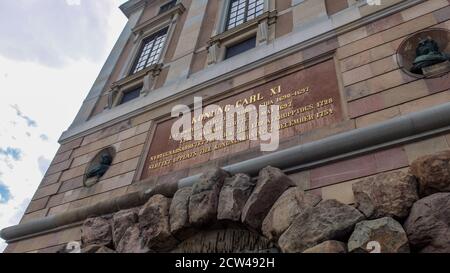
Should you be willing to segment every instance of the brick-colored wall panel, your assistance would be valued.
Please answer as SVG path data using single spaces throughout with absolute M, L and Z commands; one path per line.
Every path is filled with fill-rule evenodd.
M 46 206 L 50 197 L 48 196 L 47 196 L 40 199 L 31 201 L 29 205 L 28 206 L 27 211 L 26 209 L 25 214 L 31 213 L 36 211 L 44 209 Z
M 60 177 L 62 173 L 63 172 L 58 172 L 44 177 L 40 185 L 40 187 L 45 186 L 56 183 L 58 182 Z
M 52 165 L 55 164 L 60 163 L 69 159 L 71 155 L 73 150 L 68 150 L 70 151 L 63 152 L 55 155 L 55 156 L 51 163 Z
M 416 100 L 400 105 L 400 111 L 402 115 L 408 114 L 410 113 L 419 111 L 424 110 L 427 108 L 442 104 L 450 101 L 450 90 L 448 90 L 443 92 L 435 94 Z
M 46 175 L 50 175 L 53 174 L 69 169 L 72 162 L 72 161 L 70 158 L 69 160 L 63 161 L 63 162 L 52 165 L 50 165 L 46 173 Z
M 41 199 L 42 198 L 57 193 L 61 183 L 56 183 L 51 185 L 39 188 L 36 192 L 33 198 L 33 200 Z
M 331 164 L 311 170 L 311 189 L 318 188 L 343 182 L 375 174 L 381 172 L 402 168 L 408 166 L 407 158 L 404 149 L 400 148 L 395 148 L 376 152 L 371 154 L 350 159 Z
M 385 109 L 369 114 L 356 118 L 356 126 L 357 128 L 361 128 L 365 127 L 394 118 L 401 115 L 399 107 L 393 107 Z
M 405 149 L 409 162 L 411 163 L 418 158 L 425 155 L 430 155 L 435 153 L 444 151 L 450 149 L 447 142 L 445 136 L 440 136 L 436 137 L 417 142 L 411 144 L 405 145 Z
M 332 15 L 347 8 L 348 7 L 348 3 L 347 0 L 326 0 L 325 2 L 328 15 Z

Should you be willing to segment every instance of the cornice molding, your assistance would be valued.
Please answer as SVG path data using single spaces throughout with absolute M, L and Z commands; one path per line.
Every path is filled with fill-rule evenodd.
M 226 31 L 214 36 L 208 41 L 208 45 L 211 45 L 215 43 L 221 43 L 225 40 L 238 36 L 250 30 L 251 29 L 256 29 L 261 22 L 267 19 L 269 21 L 269 25 L 275 23 L 275 22 L 277 18 L 277 11 L 275 10 L 273 11 L 269 11 L 265 12 L 259 16 L 252 20 L 246 22 L 238 26 Z
M 179 3 L 169 10 L 154 17 L 146 21 L 141 23 L 134 28 L 133 27 L 132 31 L 135 35 L 139 35 L 140 33 L 145 31 L 146 29 L 150 29 L 154 27 L 156 27 L 166 21 L 171 19 L 173 15 L 177 14 L 180 15 L 186 11 L 186 9 L 182 3 Z
M 126 2 L 119 7 L 120 9 L 125 15 L 128 18 L 136 11 L 143 7 L 148 3 L 154 1 L 152 0 L 130 0 Z

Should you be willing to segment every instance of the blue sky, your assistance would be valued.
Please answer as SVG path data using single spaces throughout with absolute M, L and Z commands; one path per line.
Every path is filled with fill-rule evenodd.
M 0 69 L 0 229 L 17 224 L 31 199 L 59 146 L 57 142 L 60 135 L 71 123 L 121 31 L 126 22 L 126 18 L 117 7 L 126 0 L 1 0 L 0 5 Z M 0 253 L 6 245 L 0 241 Z

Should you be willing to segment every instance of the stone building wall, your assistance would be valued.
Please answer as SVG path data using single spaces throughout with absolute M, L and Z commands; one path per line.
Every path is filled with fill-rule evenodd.
M 417 4 L 385 16 L 380 15 L 374 21 L 354 27 L 340 24 L 349 18 L 355 20 L 380 14 L 407 1 L 383 1 L 383 6 L 358 5 L 360 1 L 333 1 L 311 0 L 300 1 L 276 0 L 278 14 L 273 48 L 294 39 L 299 35 L 315 37 L 312 33 L 328 34 L 322 41 L 306 44 L 284 56 L 272 58 L 270 62 L 252 66 L 236 75 L 213 82 L 195 91 L 195 96 L 202 96 L 212 102 L 222 100 L 225 96 L 236 95 L 284 76 L 329 62 L 333 63 L 337 77 L 341 111 L 340 117 L 332 121 L 286 137 L 281 144 L 281 148 L 313 142 L 330 136 L 379 123 L 397 117 L 429 108 L 450 101 L 450 75 L 429 79 L 413 77 L 402 70 L 397 61 L 397 50 L 402 42 L 413 33 L 430 28 L 450 29 L 450 0 L 421 1 Z M 174 182 L 182 178 L 201 173 L 213 167 L 221 167 L 262 155 L 258 146 L 243 146 L 234 148 L 215 158 L 211 158 L 205 162 L 192 161 L 183 168 L 172 169 L 143 178 L 148 152 L 154 140 L 156 124 L 165 119 L 173 106 L 181 103 L 192 104 L 193 94 L 179 95 L 138 114 L 131 114 L 117 121 L 99 122 L 109 113 L 103 113 L 108 89 L 117 78 L 133 46 L 127 45 L 92 114 L 90 122 L 101 124 L 65 138 L 52 163 L 25 213 L 21 223 L 65 212 L 160 184 Z M 446 133 L 417 141 L 381 149 L 377 151 L 307 169 L 289 176 L 301 188 L 308 192 L 321 196 L 323 200 L 334 199 L 346 204 L 354 204 L 352 185 L 362 179 L 381 173 L 407 169 L 414 160 L 421 156 L 450 149 L 450 134 Z M 168 66 L 163 69 L 155 94 L 214 75 L 214 67 L 228 68 L 245 60 L 251 54 L 261 54 L 258 58 L 264 58 L 264 45 L 233 60 L 207 66 L 207 45 L 220 1 L 182 1 L 186 8 L 175 31 L 177 44 L 170 44 Z M 69 226 L 59 228 L 48 234 L 39 234 L 13 242 L 7 248 L 6 252 L 53 252 L 68 242 L 81 240 L 80 223 L 75 223 Z M 89 162 L 101 149 L 113 146 L 117 153 L 112 166 L 95 186 L 88 188 L 83 186 L 84 173 Z M 154 15 L 157 4 L 147 8 L 141 15 L 141 22 Z M 186 21 L 197 25 L 187 27 Z M 203 20 L 188 21 L 195 17 Z M 196 13 L 207 10 L 206 15 Z M 450 43 L 445 50 L 450 51 Z M 187 44 L 194 47 L 186 48 Z

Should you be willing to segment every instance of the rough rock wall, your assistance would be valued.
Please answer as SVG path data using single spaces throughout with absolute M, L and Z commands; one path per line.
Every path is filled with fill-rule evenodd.
M 173 196 L 155 195 L 141 208 L 124 211 L 111 215 L 87 219 L 82 228 L 83 252 L 128 252 L 132 253 L 153 252 L 198 253 L 276 252 L 295 253 L 303 252 L 308 253 L 376 252 L 389 253 L 430 252 L 450 252 L 450 151 L 423 157 L 414 161 L 409 172 L 400 171 L 380 174 L 361 181 L 352 186 L 356 202 L 354 206 L 343 204 L 335 200 L 323 200 L 319 197 L 302 191 L 280 170 L 269 166 L 261 170 L 256 182 L 244 174 L 231 175 L 220 169 L 213 169 L 205 173 L 197 184 L 190 188 L 181 189 Z

